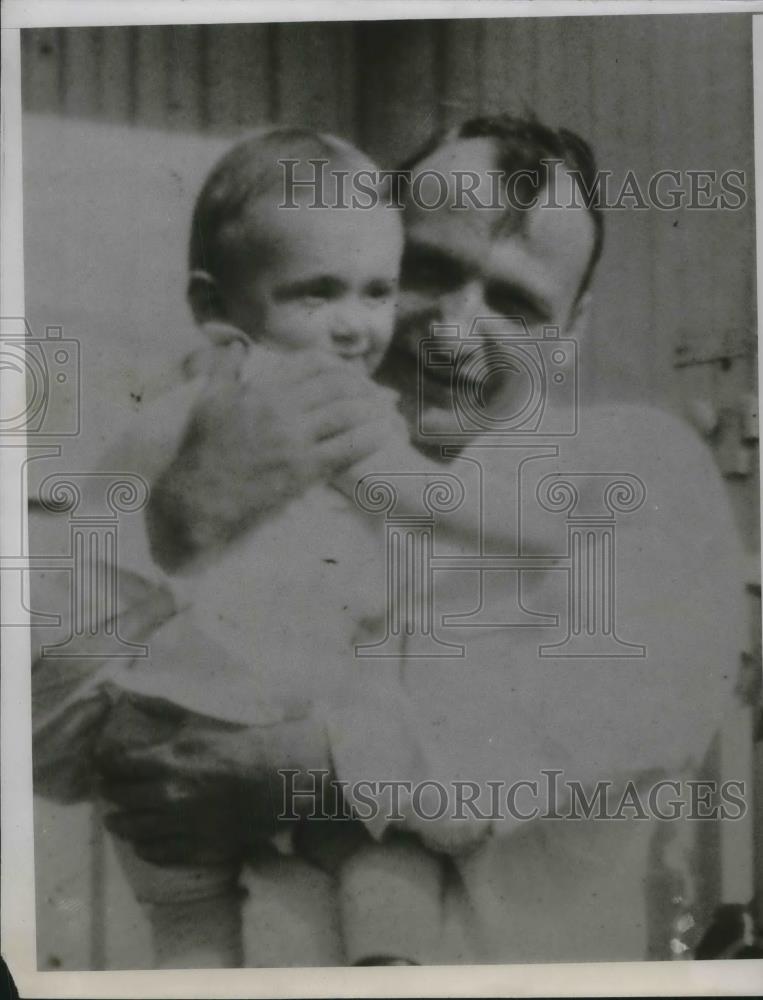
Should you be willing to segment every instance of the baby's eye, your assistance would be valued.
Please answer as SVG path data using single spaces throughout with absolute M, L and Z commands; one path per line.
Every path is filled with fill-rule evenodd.
M 316 292 L 306 292 L 301 297 L 302 304 L 310 308 L 316 308 L 324 304 L 329 300 L 330 296 Z
M 275 301 L 286 302 L 297 302 L 314 307 L 337 298 L 344 292 L 344 286 L 341 281 L 331 276 L 326 275 L 285 284 L 277 288 L 274 293 Z
M 378 301 L 387 299 L 395 294 L 395 288 L 391 283 L 382 281 L 372 282 L 366 289 L 366 296 L 371 299 Z

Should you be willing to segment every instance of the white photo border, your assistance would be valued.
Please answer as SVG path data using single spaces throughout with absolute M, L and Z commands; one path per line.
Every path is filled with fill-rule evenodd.
M 132 998 L 138 996 L 173 998 L 447 996 L 676 996 L 757 994 L 763 981 L 763 960 L 724 961 L 452 966 L 413 968 L 308 968 L 163 971 L 38 972 L 36 964 L 33 824 L 32 807 L 30 650 L 28 629 L 14 627 L 1 630 L 5 669 L 0 676 L 2 788 L 2 895 L 0 908 L 3 954 L 22 998 Z M 2 32 L 2 172 L 0 179 L 0 317 L 24 316 L 22 133 L 20 67 L 20 28 L 51 26 L 182 24 L 269 21 L 582 16 L 743 12 L 753 14 L 756 192 L 758 206 L 763 205 L 763 2 L 676 2 L 620 0 L 535 0 L 333 0 L 214 0 L 111 0 L 4 0 Z M 0 448 L 0 552 L 18 551 L 18 525 L 26 532 L 25 495 L 20 479 L 25 448 Z M 763 212 L 757 212 L 757 302 L 763 301 Z M 0 412 L 19 412 L 10 379 L 0 395 Z M 763 310 L 758 309 L 759 337 L 763 328 Z M 759 385 L 763 383 L 763 365 L 759 351 Z

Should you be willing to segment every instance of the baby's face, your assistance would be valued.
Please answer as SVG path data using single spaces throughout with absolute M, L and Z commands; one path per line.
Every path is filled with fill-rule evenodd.
M 297 209 L 280 209 L 264 200 L 255 210 L 257 227 L 266 245 L 249 267 L 240 269 L 233 288 L 226 289 L 227 319 L 257 341 L 285 351 L 308 349 L 325 351 L 373 373 L 386 349 L 393 330 L 399 265 L 402 248 L 402 227 L 398 211 L 384 207 L 347 209 L 309 208 L 306 198 Z

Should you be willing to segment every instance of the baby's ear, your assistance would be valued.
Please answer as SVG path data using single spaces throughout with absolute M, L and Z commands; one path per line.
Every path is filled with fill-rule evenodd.
M 194 270 L 190 272 L 187 290 L 187 298 L 195 320 L 200 325 L 214 321 L 224 321 L 226 317 L 225 303 L 216 281 L 209 273 L 202 270 Z

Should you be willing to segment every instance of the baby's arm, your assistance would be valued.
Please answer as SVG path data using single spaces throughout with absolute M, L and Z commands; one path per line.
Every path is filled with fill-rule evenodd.
M 394 430 L 373 454 L 354 464 L 335 478 L 333 484 L 356 503 L 363 492 L 363 484 L 391 476 L 390 483 L 396 494 L 394 516 L 410 514 L 420 516 L 427 511 L 423 499 L 428 487 L 433 487 L 433 499 L 438 497 L 437 484 L 445 480 L 450 484 L 441 495 L 446 494 L 456 479 L 463 488 L 463 502 L 452 504 L 444 515 L 438 518 L 437 534 L 438 548 L 474 552 L 477 538 L 483 552 L 514 553 L 518 550 L 519 536 L 516 516 L 518 497 L 510 494 L 517 489 L 519 463 L 510 449 L 506 453 L 506 461 L 500 462 L 500 449 L 492 447 L 482 470 L 478 469 L 480 451 L 474 450 L 471 461 L 462 461 L 456 456 L 436 460 L 424 454 L 411 444 L 403 418 L 396 414 L 390 419 Z M 551 554 L 550 540 L 543 530 L 536 531 L 533 523 L 523 526 L 521 540 L 523 554 Z M 497 490 L 507 499 L 503 518 L 481 518 L 482 494 Z M 478 448 L 483 439 L 477 439 L 470 444 Z M 489 474 L 491 482 L 484 481 Z

